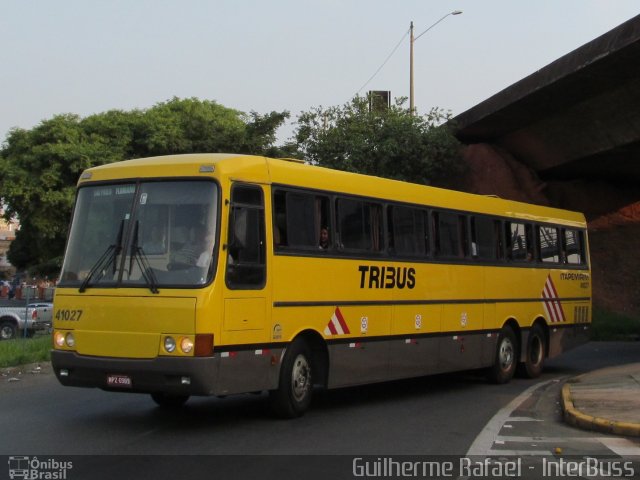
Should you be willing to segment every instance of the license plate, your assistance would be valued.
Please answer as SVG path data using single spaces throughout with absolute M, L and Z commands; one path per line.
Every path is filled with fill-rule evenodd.
M 120 388 L 132 388 L 132 382 L 131 377 L 124 375 L 109 374 L 107 378 L 107 386 L 111 387 Z

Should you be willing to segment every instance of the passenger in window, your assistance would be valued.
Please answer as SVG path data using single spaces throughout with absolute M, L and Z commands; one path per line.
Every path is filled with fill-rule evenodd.
M 211 259 L 211 252 L 208 251 L 212 240 L 211 235 L 207 235 L 204 227 L 200 226 L 196 226 L 191 229 L 188 241 L 184 244 L 180 250 L 173 255 L 171 263 L 172 269 L 186 268 L 195 266 L 200 267 L 207 267 Z
M 319 248 L 325 250 L 329 248 L 329 232 L 327 227 L 322 227 L 320 231 L 320 233 Z

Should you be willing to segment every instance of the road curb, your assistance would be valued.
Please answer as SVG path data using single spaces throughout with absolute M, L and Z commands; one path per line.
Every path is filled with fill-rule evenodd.
M 597 417 L 583 413 L 575 407 L 571 395 L 570 383 L 566 382 L 563 386 L 562 391 L 562 402 L 564 413 L 563 417 L 566 422 L 574 426 L 584 429 L 619 435 L 632 436 L 640 437 L 640 424 L 617 421 L 600 417 Z M 579 383 L 579 377 L 570 381 L 574 383 Z

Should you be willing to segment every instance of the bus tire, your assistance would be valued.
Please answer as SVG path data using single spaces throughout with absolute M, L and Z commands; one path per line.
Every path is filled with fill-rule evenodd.
M 539 324 L 534 324 L 529 333 L 527 341 L 525 361 L 518 366 L 518 371 L 519 375 L 528 378 L 536 378 L 540 376 L 542 372 L 546 355 L 546 345 L 544 332 Z
M 154 401 L 159 407 L 169 409 L 176 409 L 182 407 L 190 397 L 187 395 L 171 395 L 161 392 L 151 393 L 151 396 Z
M 293 418 L 301 416 L 310 406 L 313 388 L 313 372 L 311 351 L 307 343 L 302 339 L 296 339 L 287 349 L 282 364 L 278 389 L 269 391 L 270 404 L 274 413 L 281 418 Z
M 508 383 L 514 375 L 516 369 L 518 356 L 516 337 L 513 331 L 509 326 L 505 326 L 499 332 L 495 358 L 493 366 L 489 368 L 487 374 L 488 378 L 492 383 L 499 384 Z

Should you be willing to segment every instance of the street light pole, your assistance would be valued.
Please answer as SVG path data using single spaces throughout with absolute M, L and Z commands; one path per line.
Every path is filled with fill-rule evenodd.
M 441 18 L 417 36 L 414 39 L 414 26 L 412 21 L 410 27 L 410 110 L 411 114 L 415 114 L 414 91 L 414 43 L 422 36 L 446 18 L 451 15 L 458 15 L 464 13 L 459 10 L 455 10 L 448 13 Z
M 411 21 L 410 26 L 410 93 L 409 91 L 410 97 L 410 111 L 413 116 L 414 113 L 414 41 L 415 43 L 414 34 L 414 28 L 413 21 Z

